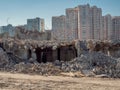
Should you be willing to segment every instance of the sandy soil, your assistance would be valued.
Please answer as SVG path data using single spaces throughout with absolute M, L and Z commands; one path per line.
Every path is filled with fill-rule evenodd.
M 33 75 L 17 74 L 6 73 L 0 72 L 0 90 L 120 90 L 120 79 L 114 79 L 98 78 L 88 78 L 84 77 L 80 78 L 71 77 L 57 76 L 45 76 Z

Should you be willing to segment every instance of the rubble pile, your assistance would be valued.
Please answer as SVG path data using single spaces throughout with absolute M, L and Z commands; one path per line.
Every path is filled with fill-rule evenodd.
M 47 63 L 45 64 L 41 63 L 41 64 L 37 62 L 34 62 L 37 60 L 32 61 L 34 60 L 23 60 L 18 57 L 13 55 L 14 54 L 8 53 L 5 52 L 5 50 L 4 52 L 2 48 L 0 48 L 0 70 L 2 71 L 15 72 L 13 73 L 17 72 L 22 73 L 33 74 L 48 75 L 54 75 L 52 74 L 56 75 L 60 73 L 61 71 L 60 69 L 56 67 L 51 63 Z
M 120 58 L 118 58 L 117 61 L 116 69 L 114 73 L 116 74 L 114 76 L 118 78 L 120 78 Z
M 16 27 L 14 38 L 17 38 L 22 40 L 25 39 L 39 40 L 50 40 L 51 38 L 51 31 L 40 32 L 36 30 L 35 31 L 25 30 L 25 29 L 20 27 Z M 36 36 L 37 36 L 37 37 L 36 38 Z
M 13 70 L 10 71 L 15 72 L 28 74 L 32 74 L 45 75 L 59 75 L 61 72 L 61 70 L 53 65 L 52 63 L 40 63 L 42 64 L 36 63 L 25 63 L 23 62 L 15 65 Z
M 9 71 L 10 69 L 13 69 L 13 66 L 23 61 L 25 61 L 19 58 L 20 58 L 10 53 L 6 53 L 2 48 L 0 48 L 0 70 L 2 70 L 2 71 Z M 9 70 L 8 69 L 9 69 Z
M 2 48 L 0 48 L 0 68 L 4 67 L 8 62 L 9 64 L 9 59 L 5 51 L 4 52 Z
M 23 60 L 17 57 L 10 53 L 7 53 L 0 48 L 0 66 L 0 70 L 3 71 L 15 72 L 22 73 L 31 74 L 48 75 L 58 75 L 62 72 L 78 72 L 78 71 L 83 73 L 83 74 L 87 76 L 94 75 L 98 75 L 105 74 L 110 77 L 120 77 L 120 59 L 115 59 L 100 52 L 94 52 L 83 54 L 79 57 L 74 59 L 71 61 L 61 61 L 57 60 L 53 63 L 39 63 L 31 58 L 30 60 Z
M 74 72 L 79 71 L 86 75 L 87 76 L 95 75 L 99 75 L 104 74 L 110 77 L 117 77 L 120 75 L 116 76 L 117 75 L 115 74 L 119 72 L 120 74 L 120 71 L 116 72 L 116 68 L 117 66 L 117 68 L 119 67 L 118 71 L 120 68 L 120 61 L 118 64 L 117 60 L 104 54 L 100 52 L 91 52 L 93 53 L 88 53 L 80 56 L 80 57 L 74 59 L 74 60 L 67 62 L 63 62 L 62 61 L 61 68 L 64 72 Z

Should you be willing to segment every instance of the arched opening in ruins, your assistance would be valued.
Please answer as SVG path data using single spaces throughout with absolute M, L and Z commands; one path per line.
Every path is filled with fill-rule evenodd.
M 64 61 L 70 61 L 70 60 L 75 58 L 76 56 L 77 58 L 77 52 L 76 48 L 72 45 L 67 45 L 69 46 L 62 46 L 57 49 L 57 59 L 61 61 L 61 60 Z
M 46 47 L 44 48 L 40 47 L 42 48 L 39 47 L 35 49 L 36 57 L 38 59 L 36 59 L 39 63 L 44 62 L 42 63 L 50 62 L 54 62 L 55 60 L 64 61 L 69 61 L 77 57 L 77 52 L 76 48 L 72 45 L 69 45 L 65 46 L 61 46 L 54 50 L 53 51 L 52 47 Z
M 47 47 L 43 49 L 38 47 L 38 49 L 37 47 L 35 51 L 37 59 L 37 60 L 39 63 L 44 62 L 42 63 L 51 62 L 53 61 L 53 55 L 52 54 L 53 50 L 52 52 L 52 47 Z

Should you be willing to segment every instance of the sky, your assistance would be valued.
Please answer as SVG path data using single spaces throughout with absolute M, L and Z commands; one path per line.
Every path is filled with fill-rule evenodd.
M 110 14 L 113 16 L 120 16 L 120 0 L 0 0 L 0 26 L 7 25 L 7 24 L 11 24 L 15 26 L 18 25 L 22 25 L 27 23 L 27 19 L 30 18 L 34 18 L 38 17 L 46 19 L 45 20 L 45 28 L 47 29 L 51 29 L 51 20 L 52 16 L 56 16 L 65 15 L 65 9 L 68 8 L 73 8 L 79 5 L 88 4 L 90 4 L 90 6 L 96 5 L 97 7 L 102 8 L 103 14 L 103 15 Z

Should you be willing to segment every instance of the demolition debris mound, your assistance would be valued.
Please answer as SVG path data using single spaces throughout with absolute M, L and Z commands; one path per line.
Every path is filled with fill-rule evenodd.
M 100 52 L 94 52 L 90 53 L 87 53 L 83 55 L 82 55 L 79 57 L 74 59 L 74 60 L 67 62 L 63 62 L 61 67 L 63 71 L 64 70 L 66 72 L 71 72 L 69 71 L 73 72 L 80 71 L 87 76 L 94 75 L 99 75 L 104 74 L 110 77 L 115 77 L 116 75 L 116 70 L 117 60 L 104 54 Z
M 4 52 L 2 48 L 0 48 L 0 68 L 4 67 L 5 65 L 9 63 L 9 59 L 5 51 Z
M 47 64 L 41 63 L 41 64 L 37 62 L 35 61 L 37 60 L 23 60 L 16 56 L 10 53 L 6 53 L 5 50 L 4 52 L 2 48 L 0 48 L 0 70 L 3 71 L 12 72 L 16 73 L 16 72 L 20 73 L 33 74 L 48 75 L 56 75 L 60 73 L 61 71 L 60 69 L 56 67 L 51 63 L 45 63 Z
M 14 67 L 14 72 L 17 72 L 22 73 L 20 72 L 27 74 L 33 74 L 46 75 L 56 75 L 60 74 L 61 70 L 53 65 L 52 63 L 45 63 L 47 64 L 41 63 L 42 64 L 37 63 L 31 64 L 33 63 L 26 63 L 26 65 L 23 61 L 22 63 L 16 64 Z
M 91 76 L 101 75 L 103 74 L 107 76 L 108 77 L 120 78 L 120 59 L 116 59 L 106 55 L 100 52 L 94 52 L 83 54 L 81 56 L 74 59 L 70 61 L 61 61 L 57 60 L 53 63 L 39 63 L 31 58 L 30 60 L 23 60 L 16 56 L 10 53 L 6 53 L 1 47 L 0 50 L 0 66 L 0 70 L 3 71 L 14 72 L 30 74 L 48 75 L 60 75 L 61 72 L 80 72 L 86 76 Z

